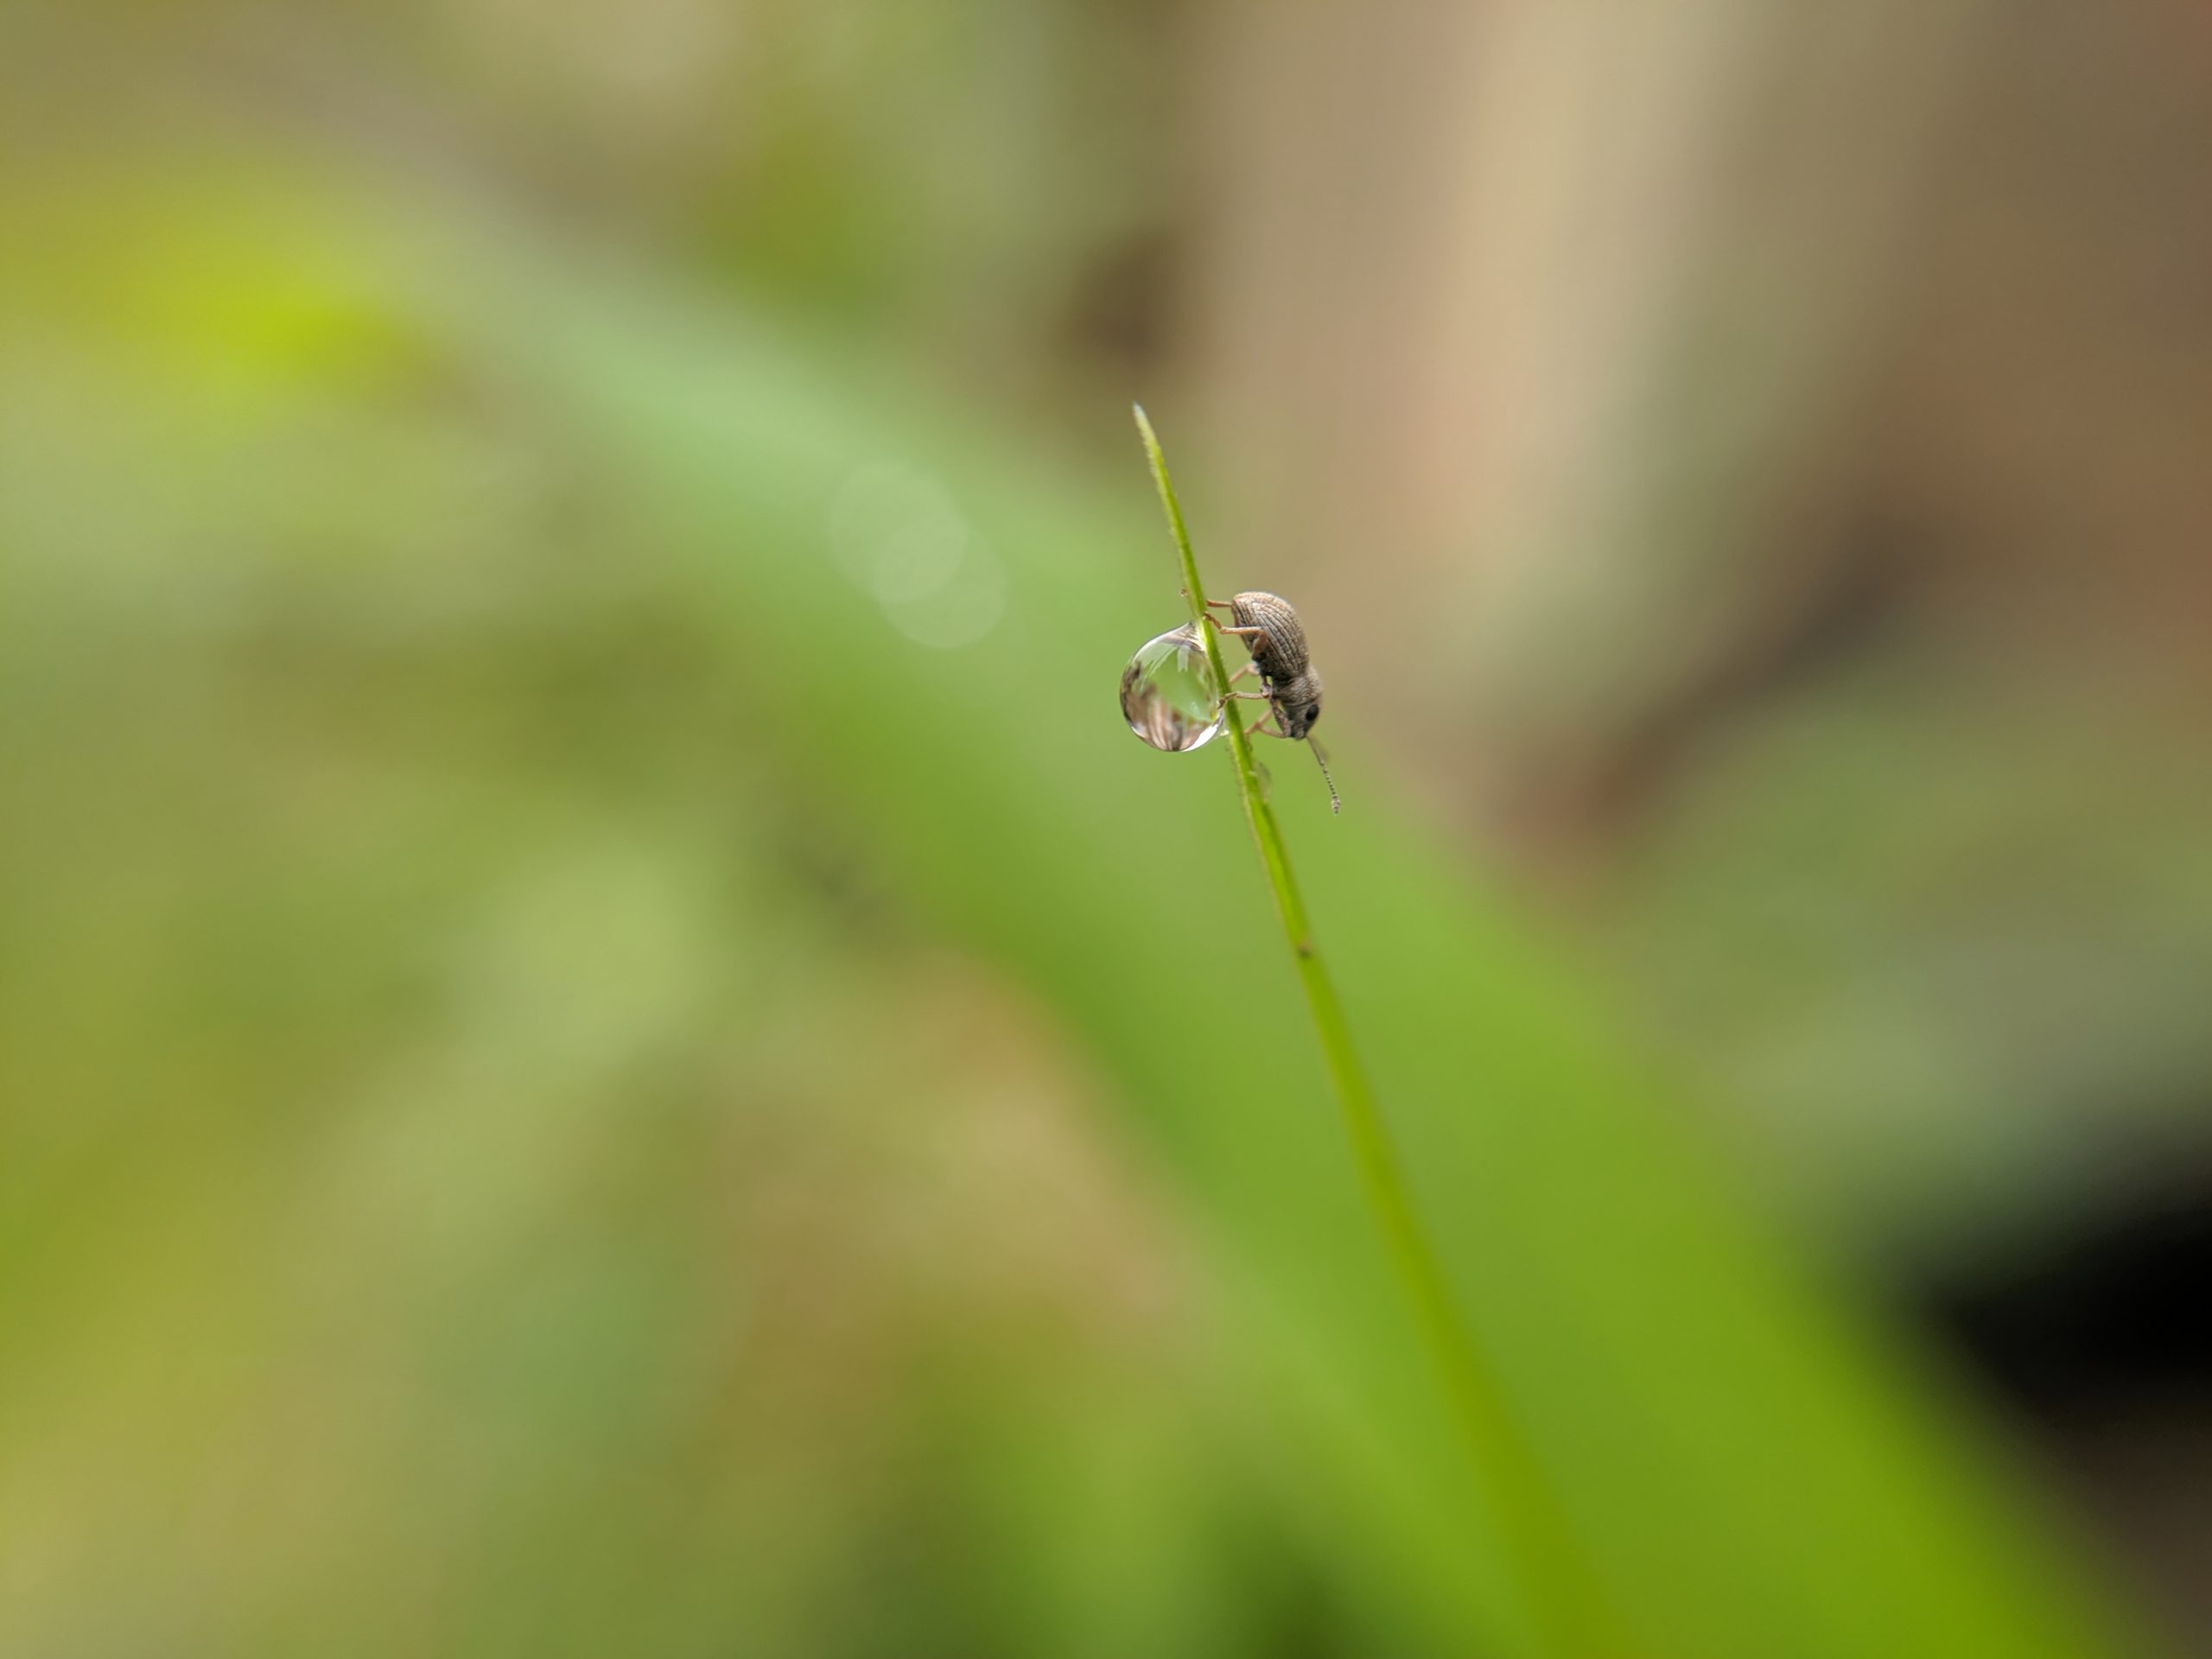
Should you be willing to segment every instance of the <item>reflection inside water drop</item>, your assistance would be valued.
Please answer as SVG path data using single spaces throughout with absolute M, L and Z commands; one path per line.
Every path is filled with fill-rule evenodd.
M 1187 624 L 1150 639 L 1136 652 L 1122 675 L 1120 692 L 1122 709 L 1132 732 L 1154 747 L 1170 752 L 1189 751 L 1205 744 L 1223 728 L 1224 709 L 1222 690 L 1192 625 Z

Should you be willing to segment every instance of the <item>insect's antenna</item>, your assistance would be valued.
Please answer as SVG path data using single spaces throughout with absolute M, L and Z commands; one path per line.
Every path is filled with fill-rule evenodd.
M 1340 813 L 1340 803 L 1327 766 L 1325 753 L 1318 742 L 1309 737 L 1306 741 L 1319 766 L 1331 797 L 1332 815 Z

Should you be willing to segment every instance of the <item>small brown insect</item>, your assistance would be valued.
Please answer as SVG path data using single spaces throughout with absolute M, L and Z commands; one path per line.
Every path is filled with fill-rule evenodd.
M 1209 601 L 1210 607 L 1230 610 L 1232 624 L 1219 630 L 1245 640 L 1252 662 L 1231 678 L 1231 683 L 1256 669 L 1267 689 L 1264 692 L 1230 692 L 1230 696 L 1266 702 L 1279 729 L 1269 731 L 1262 720 L 1248 729 L 1265 734 L 1308 741 L 1331 793 L 1332 813 L 1341 809 L 1320 746 L 1308 735 L 1322 713 L 1322 679 L 1311 662 L 1302 624 L 1294 607 L 1275 594 L 1246 590 L 1227 601 Z

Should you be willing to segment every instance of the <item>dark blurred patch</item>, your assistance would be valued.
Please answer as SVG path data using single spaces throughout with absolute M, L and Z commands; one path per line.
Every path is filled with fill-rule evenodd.
M 1678 793 L 1698 787 L 1705 759 L 1732 734 L 1751 728 L 1825 677 L 1891 654 L 1911 621 L 1929 550 L 1927 537 L 1904 517 L 1868 509 L 1827 535 L 1810 537 L 1791 549 L 1749 600 L 1733 599 L 1742 616 L 1707 655 L 1662 691 L 1654 693 L 1571 760 L 1552 757 L 1531 764 L 1535 776 L 1519 779 L 1520 796 L 1500 817 L 1528 854 L 1554 870 L 1605 853 L 1660 813 Z
M 1135 232 L 1114 244 L 1077 273 L 1060 327 L 1061 343 L 1071 356 L 1095 360 L 1140 384 L 1163 362 L 1175 334 L 1176 277 L 1189 264 L 1181 238 L 1169 228 L 1157 228 Z
M 1913 600 L 1916 573 L 1926 560 L 1925 540 L 1900 518 L 1869 512 L 1820 545 L 1804 547 L 1765 601 L 1717 654 L 1669 697 L 1654 699 L 1606 756 L 1592 781 L 1585 814 L 1592 822 L 1618 826 L 1639 817 L 1678 779 L 1694 771 L 1697 754 L 1714 738 L 1760 718 L 1776 704 L 1830 671 L 1878 654 L 1891 645 Z
M 2000 1388 L 2036 1415 L 2057 1424 L 2094 1421 L 2149 1401 L 2212 1410 L 2212 1321 L 2207 1319 L 2207 1287 L 2212 1285 L 2212 1191 L 2198 1189 L 2150 1209 L 2089 1223 L 1999 1271 L 1936 1288 L 1927 1304 L 1935 1320 Z
M 2088 1224 L 2003 1268 L 1935 1289 L 1927 1303 L 1936 1324 L 2036 1425 L 2044 1452 L 2104 1541 L 2114 1570 L 2130 1576 L 2183 1653 L 2212 1654 L 2212 1321 L 2206 1318 L 2212 1274 L 2212 1190 L 2200 1187 L 2152 1206 Z

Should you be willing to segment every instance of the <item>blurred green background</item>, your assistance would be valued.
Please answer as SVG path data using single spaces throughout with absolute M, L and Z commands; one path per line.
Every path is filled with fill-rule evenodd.
M 0 9 L 0 1652 L 9 1655 L 1515 1656 L 1541 1644 L 1357 1185 L 1219 749 L 1162 757 L 1132 741 L 1109 699 L 1129 652 L 1181 616 L 1174 566 L 1126 412 L 1141 397 L 1166 441 L 1211 587 L 1293 596 L 1326 676 L 1340 820 L 1301 756 L 1271 757 L 1292 855 L 1462 1308 L 1556 1495 L 1621 1656 L 2212 1654 L 2212 1082 L 2211 229 L 2212 25 L 2166 0 L 2076 9 L 1934 0 L 1788 14 L 1747 0 L 1303 8 L 1211 0 L 337 0 Z

